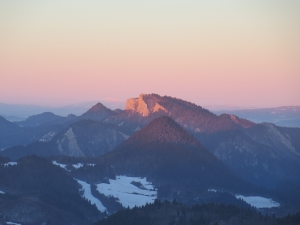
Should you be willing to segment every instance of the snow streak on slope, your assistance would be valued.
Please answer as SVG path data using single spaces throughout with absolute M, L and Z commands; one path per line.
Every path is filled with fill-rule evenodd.
M 106 196 L 112 196 L 119 199 L 119 202 L 125 207 L 133 208 L 135 206 L 142 206 L 148 203 L 152 203 L 157 197 L 157 192 L 152 184 L 146 181 L 146 178 L 131 177 L 123 176 L 116 176 L 116 180 L 109 179 L 110 184 L 104 183 L 97 184 L 97 190 Z
M 90 201 L 92 203 L 90 204 L 95 204 L 99 211 L 103 212 L 106 211 L 106 207 L 104 207 L 101 201 L 93 196 L 91 192 L 91 189 L 90 184 L 87 183 L 83 181 L 79 180 L 76 179 L 78 183 L 82 186 L 84 193 L 83 197 Z
M 22 224 L 11 222 L 6 222 L 6 224 L 13 225 L 20 225 Z
M 39 141 L 42 142 L 47 142 L 51 141 L 53 137 L 54 137 L 56 133 L 51 131 L 52 132 L 50 132 L 42 137 Z
M 280 205 L 279 203 L 274 201 L 271 199 L 266 198 L 258 196 L 248 196 L 248 197 L 241 195 L 235 195 L 236 198 L 239 198 L 243 200 L 252 206 L 256 207 L 257 208 L 266 208 L 279 207 Z
M 6 194 L 6 193 L 0 190 L 0 194 Z

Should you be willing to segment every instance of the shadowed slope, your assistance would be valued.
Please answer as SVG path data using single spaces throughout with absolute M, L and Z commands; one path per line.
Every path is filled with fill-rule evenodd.
M 149 124 L 141 130 L 137 132 L 113 151 L 103 156 L 100 160 L 102 163 L 110 165 L 115 170 L 116 174 L 122 174 L 146 177 L 153 181 L 159 185 L 173 185 L 174 189 L 190 189 L 196 192 L 211 187 L 216 187 L 226 190 L 238 189 L 243 186 L 247 190 L 247 186 L 245 182 L 237 178 L 211 153 L 206 149 L 192 136 L 169 117 L 160 117 Z

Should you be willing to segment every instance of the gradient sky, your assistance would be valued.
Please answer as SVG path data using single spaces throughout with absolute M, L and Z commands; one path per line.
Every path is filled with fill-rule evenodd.
M 300 105 L 300 0 L 209 0 L 205 1 L 197 0 L 57 0 L 46 1 L 34 0 L 0 0 L 0 102 L 57 106 L 106 98 L 114 98 L 122 100 L 132 97 L 136 97 L 141 93 L 155 93 L 177 97 L 203 105 L 223 105 L 230 104 L 251 107 L 266 107 L 286 105 Z

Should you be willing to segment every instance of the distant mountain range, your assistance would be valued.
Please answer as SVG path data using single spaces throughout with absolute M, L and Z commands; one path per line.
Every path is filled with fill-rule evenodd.
M 48 112 L 33 116 L 21 122 L 10 122 L 0 117 L 0 147 L 5 148 L 0 153 L 4 157 L 9 157 L 14 160 L 21 160 L 33 154 L 53 160 L 56 166 L 62 167 L 68 175 L 78 180 L 86 187 L 90 187 L 91 196 L 100 199 L 108 213 L 112 213 L 124 207 L 124 199 L 116 197 L 120 194 L 109 196 L 104 188 L 106 184 L 125 185 L 133 185 L 138 192 L 134 192 L 135 197 L 141 193 L 146 193 L 143 198 L 152 199 L 147 193 L 156 193 L 155 198 L 172 200 L 174 198 L 188 204 L 215 202 L 223 202 L 230 203 L 244 207 L 250 207 L 246 203 L 235 198 L 234 194 L 261 196 L 275 200 L 281 204 L 280 213 L 293 212 L 300 209 L 300 179 L 300 128 L 291 128 L 277 126 L 271 123 L 256 123 L 231 114 L 225 114 L 217 115 L 202 107 L 183 100 L 167 96 L 160 96 L 156 94 L 142 94 L 136 98 L 128 99 L 124 110 L 120 109 L 111 110 L 101 103 L 96 104 L 81 115 L 59 116 Z M 148 189 L 139 181 L 134 181 L 138 179 L 146 178 L 155 188 Z M 5 186 L 1 186 L 0 182 L 0 189 L 10 190 Z M 131 180 L 129 183 L 117 183 Z M 81 217 L 87 221 L 87 217 Z
M 38 141 L 44 136 L 45 141 L 50 132 L 58 134 L 50 142 L 43 145 L 55 145 L 49 155 L 65 154 L 72 156 L 98 156 L 112 150 L 123 141 L 156 118 L 163 116 L 171 117 L 186 130 L 193 135 L 208 149 L 239 175 L 246 176 L 246 179 L 257 184 L 272 187 L 288 179 L 299 183 L 298 174 L 300 155 L 300 129 L 278 127 L 273 124 L 266 123 L 258 124 L 234 115 L 222 114 L 218 116 L 203 108 L 192 103 L 171 97 L 152 94 L 147 95 L 141 94 L 138 98 L 128 99 L 124 110 L 110 110 L 102 104 L 98 103 L 80 117 L 63 118 L 59 119 L 49 114 L 32 117 L 21 123 L 28 124 L 30 120 L 41 125 L 29 129 L 39 131 Z M 15 147 L 1 152 L 0 154 L 14 158 L 20 157 L 28 152 L 39 154 L 40 150 L 31 148 L 40 145 L 31 145 L 25 148 L 21 146 L 21 150 Z M 24 140 L 23 132 L 19 139 Z M 98 122 L 89 122 L 84 120 L 93 120 Z M 51 117 L 53 122 L 49 122 L 49 115 Z M 73 123 L 81 119 L 81 123 Z M 55 125 L 53 121 L 60 121 Z M 22 143 L 18 139 L 15 143 Z M 50 129 L 49 123 L 54 127 Z M 41 128 L 45 133 L 40 133 Z M 44 119 L 45 123 L 40 122 Z
M 205 108 L 218 115 L 224 114 L 230 114 L 234 115 L 247 119 L 256 123 L 260 123 L 265 122 L 273 123 L 279 126 L 294 127 L 300 127 L 300 106 L 287 106 L 268 108 L 248 108 L 231 105 L 205 105 Z M 1 116 L 10 121 L 23 121 L 28 118 L 28 117 L 46 112 L 51 112 L 57 115 L 62 116 L 66 116 L 70 114 L 73 114 L 78 116 L 83 114 L 93 106 L 99 102 L 96 101 L 91 101 L 75 104 L 59 107 L 45 107 L 33 105 L 16 105 L 0 103 L 0 116 Z M 125 101 L 114 99 L 105 99 L 100 102 L 108 108 L 113 110 L 118 109 L 123 109 L 125 105 Z
M 96 101 L 88 101 L 90 102 L 85 102 L 74 104 L 58 107 L 48 107 L 33 105 L 10 104 L 0 103 L 0 115 L 8 120 L 13 121 L 22 121 L 26 119 L 30 116 L 40 114 L 46 112 L 51 112 L 57 115 L 62 116 L 66 116 L 70 114 L 73 114 L 78 116 L 81 115 L 98 102 Z M 111 109 L 124 108 L 125 102 L 115 99 L 107 98 L 100 101 Z

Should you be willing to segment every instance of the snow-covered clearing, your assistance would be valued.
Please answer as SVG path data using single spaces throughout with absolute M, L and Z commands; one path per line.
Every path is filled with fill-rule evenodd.
M 147 182 L 146 178 L 133 177 L 121 176 L 116 176 L 116 180 L 109 179 L 110 184 L 104 183 L 97 184 L 97 190 L 106 196 L 112 196 L 119 199 L 119 202 L 125 207 L 133 208 L 135 206 L 142 206 L 148 203 L 152 203 L 157 197 L 157 192 L 154 187 L 151 183 Z M 131 183 L 135 183 L 135 185 Z
M 76 179 L 78 183 L 82 186 L 84 193 L 83 197 L 87 199 L 88 200 L 90 200 L 91 204 L 95 204 L 99 211 L 103 212 L 106 211 L 106 207 L 104 207 L 101 201 L 93 196 L 91 192 L 91 189 L 90 184 L 87 183 L 83 181 L 79 180 Z
M 266 208 L 279 207 L 280 205 L 281 204 L 275 201 L 274 200 L 259 196 L 250 196 L 236 195 L 232 194 L 238 199 L 242 199 L 243 200 L 252 206 L 258 208 Z M 208 192 L 220 192 L 215 189 L 208 189 Z
M 248 196 L 248 197 L 241 195 L 235 195 L 236 198 L 244 200 L 246 202 L 252 206 L 253 206 L 257 208 L 266 208 L 279 207 L 280 205 L 280 203 L 274 201 L 274 200 L 258 196 Z
M 7 162 L 9 163 L 5 163 L 4 166 L 12 165 L 11 166 L 17 165 L 17 162 Z

